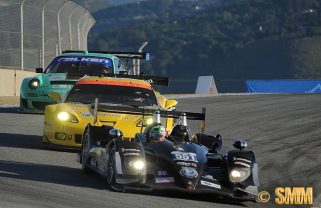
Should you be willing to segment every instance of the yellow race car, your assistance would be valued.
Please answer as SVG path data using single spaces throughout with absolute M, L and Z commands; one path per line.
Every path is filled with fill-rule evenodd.
M 51 91 L 50 95 L 58 104 L 49 105 L 45 107 L 43 134 L 43 145 L 48 148 L 69 149 L 80 149 L 82 145 L 82 137 L 85 127 L 89 123 L 93 126 L 99 126 L 108 125 L 118 129 L 122 129 L 124 133 L 123 139 L 131 140 L 135 137 L 135 133 L 144 131 L 144 129 L 150 120 L 151 122 L 153 117 L 127 113 L 111 113 L 105 110 L 103 111 L 95 110 L 95 100 L 98 100 L 100 109 L 105 108 L 111 108 L 118 109 L 127 108 L 149 110 L 161 110 L 170 111 L 174 109 L 177 104 L 177 100 L 170 100 L 153 90 L 150 83 L 163 85 L 168 84 L 168 77 L 156 77 L 148 76 L 144 77 L 132 75 L 106 75 L 104 76 L 86 77 L 81 78 L 72 88 L 65 99 L 61 99 L 59 94 Z M 167 128 L 171 129 L 173 125 L 173 119 L 169 118 L 161 123 L 167 123 Z M 94 121 L 94 114 L 96 119 L 98 121 Z

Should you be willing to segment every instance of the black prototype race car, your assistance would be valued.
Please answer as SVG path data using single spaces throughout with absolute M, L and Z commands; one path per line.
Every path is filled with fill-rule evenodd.
M 203 133 L 192 134 L 187 124 L 187 119 L 199 120 L 203 120 L 205 125 L 205 113 L 186 113 L 141 109 L 141 112 L 127 112 L 130 113 L 153 114 L 153 123 L 146 127 L 144 133 L 136 133 L 135 141 L 122 140 L 122 131 L 106 125 L 99 127 L 91 126 L 89 123 L 84 131 L 82 151 L 77 155 L 77 161 L 82 164 L 82 168 L 83 172 L 88 173 L 93 171 L 108 179 L 107 183 L 115 190 L 124 192 L 135 189 L 151 191 L 159 189 L 173 190 L 177 190 L 200 193 L 213 193 L 214 196 L 228 200 L 247 201 L 257 202 L 258 188 L 260 185 L 258 178 L 258 166 L 256 162 L 256 157 L 254 151 L 246 151 L 242 150 L 248 145 L 244 140 L 235 140 L 233 145 L 237 150 L 229 150 L 223 154 L 223 143 L 221 135 L 213 136 L 207 135 Z M 158 124 L 164 116 L 176 118 L 176 124 L 173 128 L 168 136 L 166 141 L 162 141 L 151 143 L 148 137 L 151 127 Z M 116 110 L 100 109 L 99 111 L 113 112 Z

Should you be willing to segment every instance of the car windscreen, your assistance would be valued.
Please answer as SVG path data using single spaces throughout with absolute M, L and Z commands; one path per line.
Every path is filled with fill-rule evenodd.
M 77 72 L 86 72 L 105 73 L 114 73 L 113 71 L 113 67 L 112 60 L 108 58 L 98 57 L 94 57 L 72 56 L 65 56 L 63 57 L 57 57 L 48 67 L 45 72 L 46 73 L 56 73 Z
M 120 105 L 143 106 L 148 106 L 157 105 L 157 100 L 153 90 L 144 88 L 123 86 L 108 85 L 86 84 L 79 84 L 81 85 L 76 85 L 72 88 L 67 97 L 65 101 L 66 102 L 82 103 L 87 104 L 95 102 L 95 98 L 98 98 L 100 104 L 115 105 Z

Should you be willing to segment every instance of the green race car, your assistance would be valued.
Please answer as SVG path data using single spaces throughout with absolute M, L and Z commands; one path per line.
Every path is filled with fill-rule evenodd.
M 81 73 L 85 76 L 87 74 L 93 75 L 106 74 L 128 74 L 126 68 L 120 59 L 121 58 L 128 58 L 149 60 L 149 53 L 125 52 L 92 51 L 64 51 L 61 55 L 57 56 L 44 71 L 43 68 L 36 68 L 36 73 L 40 73 L 33 77 L 25 78 L 22 82 L 20 92 L 20 112 L 31 113 L 44 113 L 45 107 L 50 104 L 54 104 L 56 102 L 48 96 L 50 92 L 56 92 L 60 94 L 62 101 L 73 86 L 78 80 L 78 78 L 72 79 L 66 79 L 66 72 L 74 72 Z

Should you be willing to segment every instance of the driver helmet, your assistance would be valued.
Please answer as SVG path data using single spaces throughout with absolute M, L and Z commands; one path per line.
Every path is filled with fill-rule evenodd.
M 134 92 L 132 95 L 132 100 L 137 101 L 141 101 L 142 97 L 142 93 L 137 91 L 138 92 Z
M 103 66 L 102 64 L 100 71 L 103 73 L 111 73 L 111 68 L 108 64 L 104 64 Z
M 168 134 L 167 130 L 166 129 L 163 125 L 159 124 L 160 125 L 155 126 L 150 130 L 149 137 L 152 141 L 150 142 L 153 143 L 157 141 L 166 141 L 166 138 L 165 138 Z

